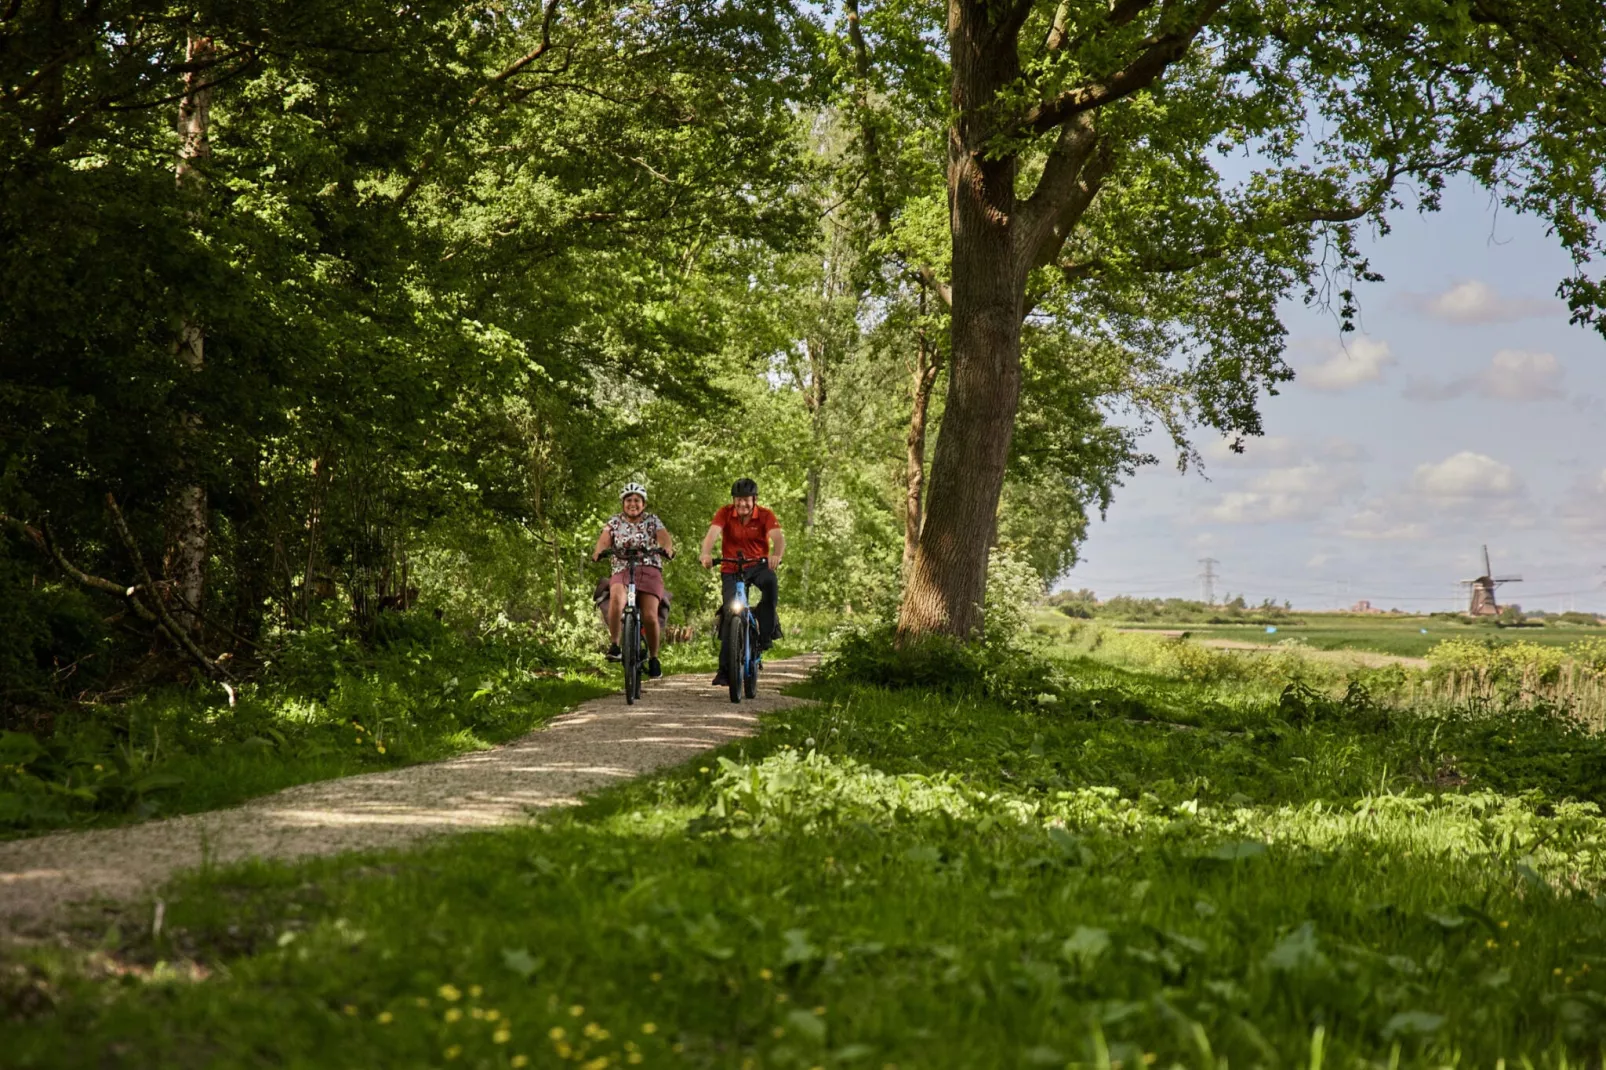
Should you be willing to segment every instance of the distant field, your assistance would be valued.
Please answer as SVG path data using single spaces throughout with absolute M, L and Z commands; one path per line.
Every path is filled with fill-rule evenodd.
M 1424 656 L 1434 645 L 1446 639 L 1457 638 L 1504 643 L 1521 640 L 1546 645 L 1567 645 L 1589 637 L 1606 637 L 1606 628 L 1572 625 L 1548 625 L 1544 627 L 1498 628 L 1488 625 L 1471 625 L 1424 617 L 1388 617 L 1318 613 L 1298 613 L 1303 624 L 1278 624 L 1276 633 L 1268 634 L 1264 625 L 1170 624 L 1159 622 L 1124 622 L 1100 618 L 1098 623 L 1107 627 L 1160 631 L 1186 630 L 1190 636 L 1203 639 L 1223 639 L 1269 645 L 1296 638 L 1319 650 L 1366 650 L 1415 657 Z

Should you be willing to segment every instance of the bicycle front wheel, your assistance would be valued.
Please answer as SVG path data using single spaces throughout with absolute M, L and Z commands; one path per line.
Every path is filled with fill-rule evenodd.
M 621 649 L 624 674 L 624 688 L 627 705 L 633 704 L 639 696 L 640 659 L 639 632 L 634 612 L 627 611 L 622 622 L 621 633 Z
M 730 700 L 735 704 L 741 701 L 746 664 L 744 619 L 740 614 L 727 613 L 724 628 L 723 656 L 724 660 L 723 666 L 729 687 Z

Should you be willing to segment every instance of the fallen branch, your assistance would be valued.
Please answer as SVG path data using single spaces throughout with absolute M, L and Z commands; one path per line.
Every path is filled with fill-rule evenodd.
M 106 502 L 114 527 L 134 563 L 147 591 L 152 592 L 151 603 L 163 631 L 201 667 L 211 679 L 222 684 L 229 695 L 231 706 L 234 701 L 234 690 L 229 683 L 232 679 L 229 673 L 210 659 L 168 612 L 162 598 L 156 593 L 156 584 L 146 565 L 113 494 L 107 491 Z

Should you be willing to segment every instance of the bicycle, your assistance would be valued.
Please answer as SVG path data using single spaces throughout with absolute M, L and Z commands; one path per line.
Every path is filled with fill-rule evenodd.
M 744 696 L 749 699 L 756 698 L 758 673 L 762 666 L 758 621 L 747 601 L 746 567 L 767 565 L 769 559 L 761 558 L 750 561 L 738 553 L 737 558 L 713 557 L 712 564 L 733 563 L 737 565 L 736 580 L 731 604 L 725 607 L 725 618 L 721 631 L 721 667 L 728 681 L 730 700 L 738 704 Z
M 660 548 L 628 548 L 611 551 L 612 555 L 625 561 L 628 572 L 626 583 L 626 599 L 620 622 L 620 638 L 621 660 L 624 673 L 624 688 L 627 705 L 632 705 L 641 698 L 645 644 L 644 629 L 637 603 L 635 576 L 636 566 L 650 553 L 660 554 L 667 560 L 672 559 L 673 554 Z

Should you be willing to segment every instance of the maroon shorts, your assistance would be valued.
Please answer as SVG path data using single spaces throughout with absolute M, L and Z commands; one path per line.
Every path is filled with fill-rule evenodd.
M 667 604 L 668 598 L 660 569 L 643 565 L 637 567 L 635 576 L 638 599 L 642 595 L 651 595 L 657 598 L 663 603 Z M 627 569 L 612 573 L 608 581 L 609 586 L 624 586 L 627 582 L 629 574 Z

